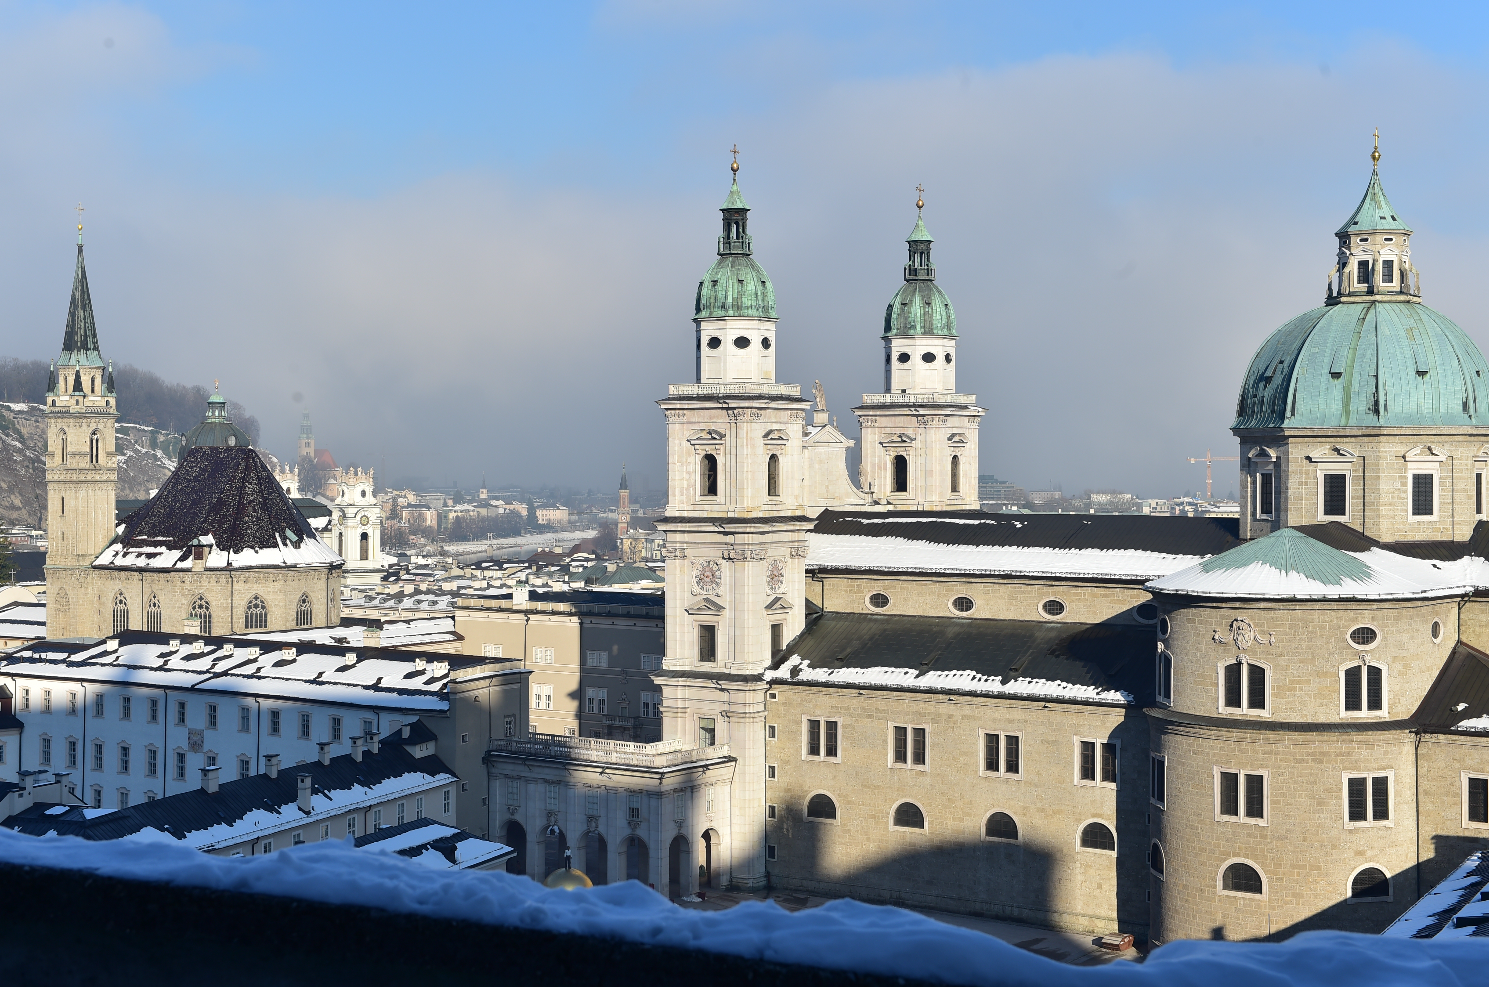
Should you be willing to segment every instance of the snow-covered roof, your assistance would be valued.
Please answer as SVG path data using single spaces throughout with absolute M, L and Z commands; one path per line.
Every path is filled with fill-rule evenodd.
M 1471 854 L 1442 881 L 1426 894 L 1380 934 L 1387 937 L 1417 939 L 1463 939 L 1482 936 L 1485 929 L 1489 929 L 1489 900 L 1484 900 L 1482 893 L 1489 885 L 1489 850 L 1481 850 Z
M 425 866 L 437 869 L 468 869 L 490 865 L 515 855 L 516 850 L 503 844 L 482 839 L 460 829 L 438 822 L 428 816 L 357 837 L 354 844 L 360 849 L 397 854 Z
M 380 645 L 384 647 L 407 647 L 415 645 L 455 641 L 461 638 L 455 631 L 453 617 L 435 617 L 406 621 L 392 621 L 384 623 L 381 628 Z M 359 648 L 363 646 L 365 628 L 361 626 L 340 626 L 256 633 L 243 635 L 245 639 L 348 646 Z
M 1178 595 L 1235 599 L 1423 599 L 1461 596 L 1489 586 L 1489 562 L 1475 556 L 1446 560 L 1415 558 L 1378 547 L 1351 553 L 1327 545 L 1295 529 L 1282 529 L 1147 583 L 1151 591 Z
M 1201 556 L 1177 555 L 1130 549 L 1072 549 L 932 543 L 905 538 L 823 534 L 809 531 L 807 568 L 875 572 L 934 572 L 981 575 L 1007 575 L 1052 578 L 1149 579 L 1175 572 L 1200 560 Z
M 765 680 L 777 682 L 786 681 L 889 689 L 954 693 L 1118 705 L 1124 705 L 1133 701 L 1133 695 L 1124 691 L 1044 679 L 1020 677 L 1004 682 L 1000 676 L 984 675 L 968 670 L 924 671 L 908 668 L 884 667 L 832 667 L 816 668 L 808 661 L 794 655 L 778 668 L 767 671 Z

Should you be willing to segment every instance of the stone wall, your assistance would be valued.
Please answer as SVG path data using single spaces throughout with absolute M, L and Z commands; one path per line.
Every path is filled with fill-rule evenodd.
M 814 572 L 811 597 L 828 612 L 877 613 L 982 619 L 1050 620 L 1039 608 L 1043 600 L 1060 599 L 1067 607 L 1058 620 L 1081 623 L 1096 623 L 1112 620 L 1128 623 L 1142 623 L 1132 611 L 1152 598 L 1138 579 L 1126 583 L 1010 577 L 974 577 L 919 575 L 891 573 L 867 575 Z M 954 611 L 950 602 L 958 596 L 969 596 L 976 604 L 971 612 Z M 880 611 L 868 606 L 869 595 L 884 592 L 891 602 Z

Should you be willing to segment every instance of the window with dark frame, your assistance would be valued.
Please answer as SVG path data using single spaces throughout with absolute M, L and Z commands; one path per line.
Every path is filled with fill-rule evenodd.
M 1323 515 L 1326 517 L 1343 518 L 1348 516 L 1348 473 L 1326 473 L 1322 475 L 1323 487 Z
M 1248 864 L 1237 862 L 1229 865 L 1223 873 L 1221 885 L 1224 891 L 1241 894 L 1259 895 L 1263 894 L 1263 882 L 1259 873 Z
M 895 455 L 892 460 L 893 482 L 892 493 L 908 493 L 908 461 L 905 455 Z
M 1344 670 L 1344 712 L 1376 712 L 1383 711 L 1384 669 L 1377 665 L 1352 665 Z
M 1390 820 L 1390 777 L 1386 775 L 1352 776 L 1346 778 L 1347 820 L 1352 823 L 1369 823 L 1386 822 Z
M 1489 824 L 1489 777 L 1475 777 L 1471 776 L 1466 779 L 1466 814 L 1468 823 Z
M 1432 517 L 1435 513 L 1435 499 L 1434 495 L 1435 477 L 1432 473 L 1419 472 L 1411 474 L 1411 516 L 1416 517 Z
M 784 623 L 772 623 L 770 626 L 770 645 L 772 657 L 778 656 L 784 648 L 784 643 L 783 639 L 784 631 Z
M 1157 659 L 1157 690 L 1158 698 L 1165 702 L 1172 702 L 1172 682 L 1173 662 L 1171 653 L 1164 649 L 1158 652 Z
M 908 727 L 896 726 L 893 730 L 893 761 L 897 764 L 908 764 Z
M 700 473 L 700 496 L 718 496 L 718 467 L 716 457 L 712 454 L 704 454 L 701 460 Z
M 1100 763 L 1101 773 L 1100 781 L 1104 783 L 1117 784 L 1118 768 L 1117 745 L 1112 743 L 1101 743 L 1101 759 Z
M 1475 514 L 1482 516 L 1484 512 L 1483 500 L 1484 474 L 1481 472 L 1476 472 L 1474 476 L 1474 486 Z
M 988 839 L 1002 840 L 1017 842 L 1019 838 L 1018 826 L 1013 818 L 1007 813 L 999 811 L 991 814 L 986 821 L 985 834 Z
M 1164 805 L 1166 801 L 1166 759 L 1159 755 L 1150 755 L 1150 800 L 1157 804 Z
M 713 662 L 717 660 L 717 626 L 712 624 L 699 624 L 698 629 L 698 661 L 703 662 Z
M 926 734 L 925 728 L 911 728 L 911 765 L 925 766 L 927 753 Z
M 767 497 L 780 497 L 780 459 L 778 454 L 770 454 L 767 463 Z
M 1381 275 L 1380 280 L 1382 284 L 1394 284 L 1394 260 L 1390 259 L 1383 259 L 1381 262 L 1381 267 L 1380 271 Z
M 1080 846 L 1084 848 L 1115 852 L 1116 848 L 1115 838 L 1110 828 L 1099 822 L 1090 822 L 1083 827 L 1080 837 Z
M 1096 745 L 1094 741 L 1080 741 L 1080 753 L 1079 778 L 1084 781 L 1096 781 Z
M 1379 867 L 1364 867 L 1351 880 L 1350 895 L 1351 899 L 1381 899 L 1390 897 L 1390 885 L 1388 877 Z
M 1274 473 L 1267 471 L 1258 474 L 1258 486 L 1257 513 L 1259 517 L 1270 518 L 1274 513 Z
M 1371 264 L 1369 260 L 1362 259 L 1356 261 L 1356 286 L 1365 287 L 1370 284 L 1370 272 Z
M 1223 708 L 1250 711 L 1265 711 L 1267 703 L 1266 668 L 1253 662 L 1238 660 L 1225 665 L 1223 671 Z
M 1222 818 L 1256 820 L 1266 820 L 1265 775 L 1258 773 L 1221 770 L 1218 774 L 1218 813 Z

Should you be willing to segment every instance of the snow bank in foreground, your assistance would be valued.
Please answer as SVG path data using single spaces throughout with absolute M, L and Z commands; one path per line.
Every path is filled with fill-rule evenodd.
M 498 872 L 435 872 L 395 855 L 367 855 L 339 841 L 309 844 L 264 856 L 226 859 L 163 843 L 90 842 L 68 837 L 31 837 L 0 829 L 0 862 L 80 870 L 120 878 L 286 896 L 332 904 L 364 904 L 407 913 L 712 951 L 771 961 L 972 985 L 1027 985 L 1031 987 L 1185 987 L 1314 987 L 1428 984 L 1443 987 L 1480 983 L 1489 957 L 1489 943 L 1417 941 L 1342 933 L 1306 933 L 1280 945 L 1180 941 L 1161 948 L 1144 964 L 1116 963 L 1093 969 L 1062 965 L 975 931 L 944 925 L 913 912 L 843 900 L 792 914 L 771 903 L 747 902 L 725 912 L 684 911 L 635 881 L 578 892 L 551 891 L 526 878 Z

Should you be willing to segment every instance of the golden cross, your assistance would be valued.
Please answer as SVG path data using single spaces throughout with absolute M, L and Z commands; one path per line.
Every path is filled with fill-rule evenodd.
M 737 146 L 737 142 L 731 149 L 731 153 L 734 157 L 735 161 L 737 162 L 738 151 Z
M 1374 134 L 1374 149 L 1371 156 L 1373 165 L 1377 165 L 1380 158 L 1379 147 L 1379 137 L 1378 128 L 1376 128 Z

